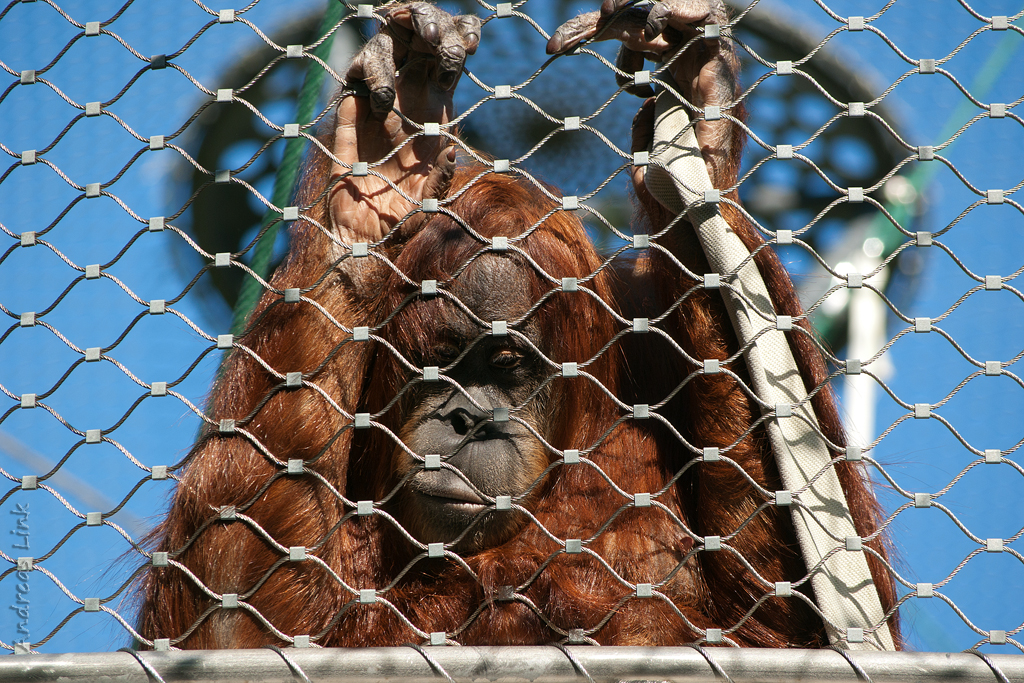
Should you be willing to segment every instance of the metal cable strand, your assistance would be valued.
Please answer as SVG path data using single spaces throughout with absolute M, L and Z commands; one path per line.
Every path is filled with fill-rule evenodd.
M 698 644 L 695 643 L 687 645 L 697 651 L 707 662 L 715 674 L 717 678 L 727 681 L 729 683 L 733 683 L 733 680 L 715 659 L 709 654 L 705 648 Z
M 586 669 L 574 654 L 564 645 L 560 643 L 552 643 L 552 646 L 558 649 L 563 653 L 580 675 L 581 675 L 587 679 L 588 683 L 595 683 L 595 681 Z
M 834 645 L 830 645 L 827 649 L 831 649 L 841 655 L 846 660 L 857 675 L 859 679 L 868 683 L 872 683 L 872 680 L 866 672 L 853 658 L 850 652 Z
M 1010 683 L 1009 679 L 995 663 L 985 654 L 975 648 L 964 651 L 979 657 L 990 668 L 997 680 L 1001 683 Z
M 426 650 L 423 646 L 413 643 L 405 643 L 404 646 L 412 648 L 419 653 L 435 672 L 439 677 L 443 677 L 448 683 L 455 683 L 455 680 L 450 675 Z
M 264 647 L 277 653 L 289 667 L 295 677 L 304 683 L 313 683 L 307 675 L 297 663 L 277 645 L 269 644 L 262 647 Z
M 147 674 L 151 678 L 159 683 L 166 683 L 162 677 L 151 664 L 144 660 L 136 650 L 130 647 L 119 648 L 118 651 L 130 654 L 139 664 Z

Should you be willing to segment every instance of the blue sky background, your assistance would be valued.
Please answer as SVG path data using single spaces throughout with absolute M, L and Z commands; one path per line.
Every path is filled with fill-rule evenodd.
M 188 405 L 174 396 L 155 398 L 111 362 L 90 363 L 46 326 L 7 329 L 17 318 L 0 319 L 0 385 L 15 396 L 58 388 L 41 402 L 77 430 L 117 427 L 105 443 L 88 445 L 44 408 L 16 410 L 17 401 L 0 394 L 0 468 L 14 477 L 44 473 L 63 458 L 60 474 L 49 482 L 79 511 L 109 510 L 135 490 L 114 520 L 136 538 L 156 521 L 170 491 L 169 482 L 152 482 L 132 458 L 147 466 L 176 463 L 187 451 L 200 422 Z M 42 319 L 79 349 L 117 344 L 108 354 L 143 382 L 184 380 L 174 389 L 200 407 L 220 358 L 210 343 L 175 314 L 136 317 L 148 310 L 109 278 L 75 281 L 82 274 L 45 246 L 15 249 L 0 262 L 0 304 L 13 313 L 44 310 L 60 300 Z M 143 300 L 177 298 L 197 271 L 172 232 L 150 233 L 111 197 L 85 199 L 52 169 L 41 163 L 14 168 L 0 184 L 0 224 L 8 233 L 39 232 L 75 266 L 117 261 L 104 270 Z M 140 562 L 126 541 L 110 526 L 73 529 L 81 521 L 48 491 L 14 492 L 0 506 L 0 550 L 11 556 L 53 554 L 43 564 L 78 598 L 112 596 Z M 111 181 L 145 145 L 109 115 L 72 121 L 80 112 L 43 83 L 14 87 L 0 103 L 0 143 L 14 153 L 45 147 L 67 130 L 46 157 L 76 184 Z M 976 459 L 939 420 L 900 421 L 873 453 L 905 490 L 937 493 Z M 1024 390 L 1010 377 L 976 377 L 935 410 L 973 447 L 1012 450 L 1009 460 L 1022 462 L 1016 446 L 1024 437 Z M 1011 631 L 1024 624 L 1024 565 L 1010 553 L 974 556 L 941 591 L 979 628 Z M 1024 527 L 1024 477 L 1008 464 L 975 466 L 938 500 L 979 538 L 1012 538 Z M 1024 305 L 1014 293 L 983 291 L 972 294 L 938 325 L 973 359 L 1010 361 L 1024 348 Z M 939 239 L 976 275 L 1012 275 L 1024 265 L 1024 218 L 1015 206 L 977 206 Z M 903 336 L 891 348 L 890 392 L 908 403 L 939 403 L 975 370 L 948 339 L 934 333 Z M 109 35 L 79 38 L 44 76 L 75 103 L 110 100 L 146 65 Z M 977 547 L 940 509 L 906 509 L 891 527 L 907 580 L 940 583 Z M 910 58 L 944 58 L 982 24 L 954 0 L 900 0 L 875 23 Z M 977 121 L 946 155 L 965 178 L 980 189 L 1009 189 L 1024 180 L 1024 127 L 1010 117 Z M 206 97 L 179 71 L 146 71 L 109 109 L 143 138 L 178 130 Z M 942 75 L 913 75 L 895 87 L 885 101 L 910 145 L 939 145 L 950 120 L 962 125 L 981 109 L 957 110 L 966 97 Z M 0 22 L 0 61 L 14 71 L 44 68 L 81 32 L 43 2 L 14 4 Z M 135 1 L 109 28 L 144 56 L 175 52 L 212 17 L 186 0 Z M 108 190 L 142 219 L 174 213 L 182 202 L 172 183 L 189 172 L 173 149 L 143 152 Z M 485 84 L 520 83 L 544 62 L 541 39 L 520 19 L 485 27 L 485 44 L 470 67 Z M 1008 50 L 1009 65 L 998 73 L 983 102 L 1012 102 L 1024 95 L 1022 35 L 988 32 L 972 40 L 944 66 L 970 91 L 994 50 Z M 219 75 L 260 41 L 251 28 L 238 22 L 210 27 L 175 62 L 208 88 L 233 87 Z M 905 315 L 939 317 L 976 285 L 951 256 L 933 246 L 910 296 L 897 297 Z M 914 599 L 902 610 L 912 647 L 927 650 L 961 650 L 981 640 L 945 601 Z M 881 93 L 910 68 L 878 35 L 844 32 L 830 43 L 852 70 L 865 73 Z M 41 649 L 49 652 L 117 649 L 129 641 L 125 630 L 108 612 L 75 614 Z M 615 90 L 613 81 L 590 83 L 570 60 L 563 60 L 531 84 L 530 96 L 543 100 L 545 91 L 575 91 L 578 109 L 555 115 L 588 115 Z M 525 163 L 570 193 L 589 193 L 620 164 L 608 151 L 555 164 L 543 158 Z M 944 166 L 923 191 L 927 209 L 920 229 L 938 233 L 978 199 Z M 77 606 L 54 581 L 36 572 L 31 579 L 31 640 L 47 637 Z M 264 0 L 243 16 L 268 32 L 322 6 L 321 1 Z M 761 2 L 822 38 L 838 24 L 811 0 Z M 171 307 L 212 337 L 230 330 L 230 316 L 187 295 Z M 487 102 L 475 115 L 497 151 L 524 152 L 494 133 L 521 102 Z M 625 146 L 634 101 L 621 96 L 596 122 L 613 140 Z M 61 2 L 64 11 L 80 23 L 109 19 L 120 5 L 104 0 Z M 0 579 L 0 641 L 13 641 L 16 576 Z M 14 508 L 28 502 L 31 551 L 13 549 Z M 908 413 L 885 394 L 879 400 L 877 428 L 882 432 Z M 838 15 L 872 15 L 882 1 L 831 1 L 828 6 Z M 525 7 L 549 33 L 565 16 L 549 2 Z M 1012 15 L 1022 9 L 1020 0 L 991 0 L 974 7 L 983 15 Z M 462 109 L 482 98 L 484 92 L 464 79 L 459 96 Z M 132 608 L 123 591 L 107 605 L 130 620 Z M 796 258 L 791 265 L 802 280 L 826 277 Z M 290 122 L 291 111 L 264 112 L 279 124 Z M 888 510 L 905 501 L 891 492 L 882 492 Z M 0 233 L 0 257 L 18 240 Z M 17 161 L 0 150 L 0 174 Z M 890 337 L 907 327 L 891 315 Z M 240 164 L 249 154 L 237 149 L 227 165 Z M 188 131 L 173 142 L 193 150 Z M 0 477 L 0 497 L 17 484 Z M 0 72 L 0 88 L 17 79 Z M 101 491 L 106 500 L 89 498 L 89 489 Z M 611 183 L 620 193 L 625 179 Z

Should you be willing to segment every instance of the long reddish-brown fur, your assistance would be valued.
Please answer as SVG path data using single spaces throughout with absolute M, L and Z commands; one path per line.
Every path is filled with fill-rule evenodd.
M 170 553 L 171 567 L 151 569 L 143 580 L 139 633 L 145 638 L 169 637 L 176 646 L 194 648 L 253 647 L 307 634 L 324 646 L 392 645 L 421 639 L 405 620 L 423 632 L 443 631 L 463 644 L 532 644 L 582 635 L 604 644 L 668 645 L 696 641 L 703 627 L 737 628 L 727 636 L 740 645 L 817 647 L 828 644 L 821 621 L 801 599 L 770 598 L 744 619 L 744 615 L 768 592 L 731 552 L 702 552 L 678 562 L 695 544 L 673 516 L 697 535 L 722 535 L 768 581 L 797 581 L 806 574 L 786 508 L 755 509 L 766 501 L 730 464 L 691 462 L 693 455 L 658 419 L 617 421 L 624 413 L 592 379 L 554 379 L 552 448 L 589 450 L 590 464 L 556 464 L 543 482 L 534 517 L 512 540 L 465 557 L 465 566 L 449 559 L 411 561 L 419 552 L 385 515 L 354 516 L 354 501 L 383 499 L 396 484 L 389 466 L 406 405 L 401 398 L 387 409 L 408 378 L 395 352 L 379 342 L 356 342 L 339 326 L 367 325 L 402 351 L 430 332 L 431 320 L 415 305 L 417 288 L 383 265 L 362 273 L 358 282 L 333 265 L 331 243 L 310 220 L 297 223 L 290 257 L 272 279 L 274 289 L 299 287 L 338 323 L 309 303 L 286 304 L 278 292 L 265 294 L 213 391 L 209 412 L 215 423 L 230 417 L 247 436 L 207 429 L 185 462 L 169 514 L 156 534 L 159 550 Z M 660 326 L 694 359 L 725 359 L 738 349 L 720 295 L 700 288 L 657 250 L 615 269 L 605 267 L 572 213 L 556 211 L 519 245 L 554 280 L 573 276 L 627 320 L 675 308 Z M 662 402 L 695 368 L 656 335 L 628 335 L 598 356 L 599 349 L 625 327 L 587 293 L 556 292 L 538 310 L 554 362 L 595 360 L 584 369 L 626 404 Z M 768 491 L 782 488 L 769 444 L 761 427 L 744 436 L 759 413 L 736 381 L 723 374 L 694 376 L 659 412 L 695 449 L 717 445 Z M 492 173 L 467 186 L 480 167 L 462 167 L 452 182 L 450 208 L 484 237 L 521 235 L 555 205 L 527 180 Z M 440 215 L 383 250 L 413 284 L 428 278 L 444 282 L 482 247 L 453 221 Z M 858 468 L 844 461 L 836 467 L 862 537 L 876 531 L 878 507 Z M 798 316 L 802 312 L 788 277 L 774 252 L 762 247 L 755 258 L 780 313 Z M 788 335 L 809 390 L 825 382 L 826 369 L 806 324 Z M 690 225 L 680 222 L 661 242 L 695 274 L 708 269 Z M 827 384 L 812 399 L 824 435 L 840 448 L 845 442 L 834 397 Z M 300 201 L 308 205 L 324 194 L 328 164 L 316 154 L 307 168 Z M 639 225 L 658 232 L 672 217 L 641 192 Z M 524 266 L 521 279 L 506 286 L 528 288 L 534 301 L 556 286 Z M 737 211 L 727 210 L 726 218 L 751 250 L 762 240 Z M 871 567 L 886 610 L 896 601 L 892 581 L 877 561 Z M 384 411 L 374 429 L 354 430 L 338 408 L 350 413 Z M 564 555 L 551 537 L 591 539 L 590 554 Z M 602 470 L 624 493 L 651 492 L 660 505 L 638 509 L 604 480 Z M 300 370 L 318 388 L 287 389 L 280 375 Z M 635 583 L 656 583 L 663 598 L 634 598 Z M 357 604 L 354 591 L 376 588 L 385 602 Z M 219 608 L 222 593 L 238 593 L 242 608 Z M 306 475 L 285 474 L 288 459 L 305 460 Z M 326 203 L 320 200 L 308 214 L 328 226 Z M 307 547 L 308 560 L 288 562 L 288 547 Z M 222 519 L 222 507 L 234 505 L 235 519 Z M 742 377 L 743 361 L 730 365 Z

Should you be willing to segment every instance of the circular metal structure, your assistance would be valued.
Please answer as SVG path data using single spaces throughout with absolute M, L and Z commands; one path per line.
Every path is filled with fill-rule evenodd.
M 781 17 L 755 7 L 735 27 L 736 38 L 766 61 L 808 59 L 796 67 L 807 75 L 771 76 L 752 89 L 746 101 L 751 131 L 770 145 L 811 143 L 799 151 L 840 187 L 870 187 L 908 155 L 892 135 L 874 116 L 842 116 L 821 128 L 841 111 L 820 92 L 818 85 L 839 103 L 870 102 L 877 96 L 866 67 L 820 41 L 791 17 Z M 535 79 L 531 77 L 544 54 L 543 38 L 523 22 L 487 22 L 488 47 L 473 58 L 472 71 L 484 82 L 526 82 L 521 92 L 551 115 L 599 111 L 591 123 L 614 142 L 628 140 L 630 120 L 640 101 L 622 92 L 603 108 L 613 85 L 606 67 L 595 59 L 556 60 Z M 263 149 L 273 132 L 242 104 L 207 109 L 195 124 L 195 157 L 204 168 L 235 168 L 246 182 L 269 196 L 283 146 L 276 144 Z M 740 185 L 741 200 L 765 230 L 801 229 L 838 196 L 813 167 L 804 163 L 772 161 L 761 167 Z M 265 208 L 242 184 L 210 184 L 210 176 L 194 169 L 176 195 L 190 198 L 184 222 L 200 246 L 209 253 L 242 251 L 255 237 Z M 553 136 L 523 160 L 521 166 L 565 189 L 598 187 L 622 162 L 592 133 Z M 282 59 L 279 53 L 264 46 L 245 55 L 222 79 L 229 86 L 252 83 L 242 96 L 274 120 L 282 120 L 294 108 L 306 61 Z M 497 110 L 486 105 L 464 120 L 462 138 L 500 158 L 517 159 L 550 134 L 553 123 L 522 102 Z M 878 211 L 869 204 L 842 203 L 800 238 L 829 260 L 863 244 L 861 225 Z M 196 285 L 215 308 L 233 307 L 245 274 L 239 269 L 214 269 Z M 826 278 L 805 275 L 814 266 L 808 253 L 800 247 L 781 247 L 781 255 L 795 275 L 805 305 L 816 300 L 832 283 Z M 614 225 L 627 225 L 630 205 L 625 180 L 608 184 L 589 202 Z M 820 307 L 813 317 L 827 344 L 836 349 L 845 346 L 846 316 L 842 305 Z M 272 36 L 281 45 L 311 42 L 320 18 L 310 14 Z M 538 9 L 540 23 L 557 22 L 584 7 L 578 3 L 557 3 Z M 769 70 L 742 50 L 745 83 L 753 83 Z M 599 248 L 611 250 L 618 246 L 599 220 L 588 224 Z M 477 102 L 483 93 L 464 80 L 456 99 L 462 110 Z M 747 149 L 746 169 L 772 153 L 752 142 Z M 346 22 L 334 40 L 358 43 L 354 22 Z M 898 130 L 893 114 L 881 103 L 869 109 Z M 281 231 L 275 249 L 275 267 L 286 250 L 287 231 Z M 186 272 L 192 272 L 194 253 L 183 249 L 180 258 L 189 260 Z M 615 46 L 606 42 L 592 47 L 611 53 Z M 566 87 L 567 78 L 581 87 Z

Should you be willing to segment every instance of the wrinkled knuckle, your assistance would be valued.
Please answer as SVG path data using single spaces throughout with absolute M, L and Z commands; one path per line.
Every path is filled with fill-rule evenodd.
M 443 70 L 447 70 L 460 69 L 466 58 L 466 50 L 462 45 L 454 44 L 449 44 L 440 49 L 438 53 L 438 60 L 440 65 Z
M 379 111 L 390 110 L 396 98 L 396 93 L 395 88 L 389 85 L 374 88 L 370 93 L 371 108 L 375 111 Z
M 464 43 L 469 47 L 474 47 L 480 42 L 481 23 L 478 17 L 471 15 L 464 15 L 457 18 L 457 29 Z
M 663 13 L 659 14 L 652 10 L 647 19 L 644 31 L 646 40 L 650 40 L 663 32 L 667 25 L 667 15 Z

